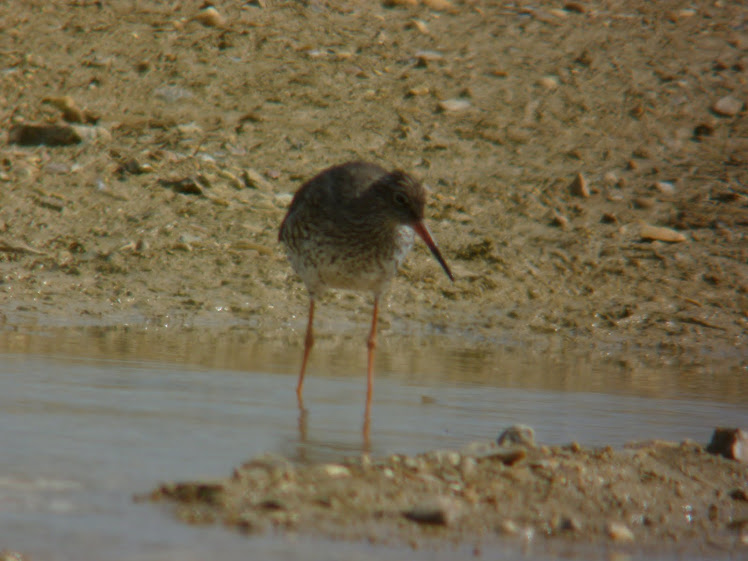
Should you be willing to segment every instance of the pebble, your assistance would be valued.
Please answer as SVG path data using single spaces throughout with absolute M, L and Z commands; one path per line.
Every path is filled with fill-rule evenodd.
M 508 535 L 515 535 L 519 534 L 520 530 L 519 526 L 511 519 L 504 519 L 499 525 L 497 529 L 499 532 Z
M 383 5 L 386 7 L 414 7 L 418 5 L 419 1 L 417 0 L 384 0 Z
M 193 19 L 201 23 L 207 27 L 220 27 L 224 26 L 226 22 L 224 17 L 220 14 L 216 8 L 212 6 L 208 6 L 197 14 Z
M 552 225 L 556 226 L 563 229 L 568 227 L 569 221 L 567 217 L 557 211 L 554 211 L 551 220 Z
M 727 428 L 719 427 L 714 430 L 711 440 L 706 449 L 710 453 L 720 455 L 744 463 L 748 463 L 748 432 L 737 428 Z
M 99 121 L 99 116 L 88 111 L 79 109 L 71 96 L 66 95 L 58 97 L 47 97 L 42 100 L 42 103 L 48 104 L 60 110 L 65 121 L 71 123 L 81 123 L 94 124 Z
M 587 12 L 587 6 L 579 2 L 572 1 L 564 3 L 564 10 L 577 13 L 582 14 Z
M 430 88 L 427 86 L 418 86 L 408 90 L 408 96 L 411 97 L 426 95 L 430 93 Z
M 657 202 L 655 198 L 651 197 L 635 197 L 632 202 L 635 208 L 642 209 L 649 209 L 655 206 L 656 202 Z
M 185 88 L 179 86 L 167 85 L 155 89 L 153 95 L 158 98 L 169 103 L 172 103 L 194 97 L 193 93 Z
M 438 11 L 454 11 L 454 5 L 448 0 L 422 0 L 423 5 L 433 10 Z
M 730 117 L 738 114 L 742 110 L 744 103 L 741 101 L 729 95 L 718 100 L 712 107 L 712 109 L 717 115 Z
M 465 110 L 471 107 L 471 103 L 467 100 L 463 99 L 450 99 L 438 102 L 438 110 L 445 112 L 456 112 Z
M 478 454 L 475 456 L 479 459 L 485 459 L 499 461 L 504 465 L 511 466 L 523 459 L 528 455 L 524 447 L 518 447 L 508 448 L 506 447 L 502 449 L 488 451 L 484 453 Z
M 416 504 L 410 509 L 403 512 L 403 515 L 408 519 L 422 524 L 448 526 L 454 523 L 459 516 L 459 507 L 454 501 L 447 497 L 436 497 Z
M 425 35 L 429 35 L 429 30 L 427 24 L 423 21 L 419 19 L 414 19 L 409 23 L 409 28 L 413 28 L 417 30 L 421 33 Z
M 349 477 L 351 474 L 350 470 L 346 467 L 342 465 L 338 464 L 326 464 L 321 466 L 320 467 L 320 471 L 330 478 L 340 478 Z
M 658 181 L 654 183 L 654 188 L 664 194 L 673 194 L 675 191 L 675 187 L 672 182 L 664 181 Z
M 590 197 L 590 191 L 588 183 L 585 177 L 581 173 L 577 173 L 577 174 L 573 181 L 569 185 L 569 189 L 573 195 L 581 197 L 586 198 Z
M 685 242 L 686 238 L 682 233 L 672 229 L 664 227 L 660 227 L 647 224 L 643 224 L 640 230 L 640 237 L 647 240 L 662 241 L 672 243 L 681 242 Z
M 68 125 L 43 125 L 19 124 L 11 127 L 8 136 L 8 143 L 17 144 L 23 146 L 37 146 L 41 145 L 52 146 L 66 146 L 80 143 L 82 139 L 73 127 Z
M 557 89 L 559 85 L 559 80 L 554 76 L 544 76 L 537 81 L 538 85 L 549 91 L 553 91 Z
M 633 541 L 635 537 L 633 533 L 625 524 L 618 522 L 609 522 L 606 527 L 606 532 L 611 539 L 618 542 L 629 542 Z
M 535 437 L 534 430 L 532 427 L 525 425 L 513 425 L 502 432 L 496 442 L 501 446 L 521 445 L 528 447 L 535 447 Z
M 258 189 L 268 192 L 273 191 L 273 185 L 263 177 L 260 173 L 253 169 L 249 168 L 242 171 L 241 177 L 247 188 Z
M 604 174 L 603 178 L 603 182 L 607 185 L 609 186 L 613 186 L 617 184 L 619 180 L 619 179 L 616 173 L 612 171 L 609 171 Z
M 418 61 L 419 65 L 423 66 L 430 62 L 440 61 L 444 59 L 444 56 L 441 52 L 432 50 L 420 50 L 415 53 L 415 57 Z

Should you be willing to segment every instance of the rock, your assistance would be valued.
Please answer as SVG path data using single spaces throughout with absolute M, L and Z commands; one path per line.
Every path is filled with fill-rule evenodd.
M 686 242 L 686 237 L 681 233 L 672 229 L 664 227 L 653 226 L 648 224 L 643 224 L 640 230 L 640 237 L 646 240 L 661 241 L 672 243 L 681 242 Z
M 226 22 L 224 17 L 220 14 L 216 8 L 212 6 L 208 6 L 197 14 L 193 19 L 201 23 L 207 27 L 220 27 L 224 26 Z
M 587 12 L 587 6 L 579 2 L 570 1 L 564 4 L 564 10 L 576 13 L 583 14 Z
M 448 0 L 422 0 L 422 4 L 427 7 L 433 10 L 438 11 L 454 11 L 454 5 Z
M 40 125 L 20 124 L 11 127 L 8 134 L 8 143 L 17 144 L 23 146 L 37 146 L 41 145 L 52 146 L 64 146 L 78 144 L 82 141 L 81 137 L 72 126 L 66 125 Z
M 154 96 L 168 103 L 174 103 L 182 100 L 194 98 L 194 94 L 189 90 L 180 86 L 170 85 L 166 85 L 155 89 L 153 93 Z
M 496 442 L 501 446 L 519 445 L 529 447 L 535 447 L 535 438 L 534 429 L 526 425 L 513 425 L 502 432 Z
M 635 197 L 632 202 L 635 208 L 642 209 L 649 209 L 655 206 L 656 202 L 657 202 L 655 198 L 651 197 Z
M 438 51 L 432 50 L 420 50 L 415 53 L 415 58 L 418 60 L 419 64 L 425 64 L 431 62 L 440 61 L 444 59 L 444 54 Z
M 538 85 L 549 91 L 553 91 L 557 89 L 559 85 L 559 80 L 554 76 L 545 76 L 540 78 L 537 82 Z
M 429 30 L 427 24 L 422 20 L 418 19 L 414 19 L 409 23 L 407 27 L 418 30 L 421 33 L 425 35 L 429 35 Z
M 328 477 L 333 478 L 340 478 L 349 477 L 351 474 L 350 470 L 346 467 L 342 465 L 338 464 L 325 464 L 320 467 L 320 471 Z
M 243 170 L 241 174 L 241 178 L 247 188 L 258 189 L 267 192 L 273 191 L 273 185 L 254 169 L 249 168 Z
M 57 97 L 47 97 L 42 100 L 42 103 L 48 104 L 60 110 L 65 121 L 71 123 L 96 124 L 99 119 L 98 115 L 87 110 L 82 110 L 78 108 L 73 98 L 68 95 Z
M 675 191 L 675 187 L 673 183 L 666 181 L 658 181 L 654 183 L 655 189 L 664 194 L 673 194 Z
M 467 100 L 463 99 L 450 99 L 438 102 L 438 110 L 445 112 L 456 112 L 465 110 L 471 107 L 471 103 Z
M 499 461 L 505 465 L 511 466 L 524 459 L 527 455 L 525 448 L 521 446 L 515 446 L 513 447 L 507 447 L 500 449 L 495 449 L 476 454 L 476 459 L 485 460 Z
M 383 6 L 388 7 L 414 7 L 418 5 L 419 1 L 417 0 L 383 0 Z
M 702 123 L 694 127 L 693 133 L 693 137 L 696 141 L 704 137 L 708 137 L 713 135 L 715 130 L 714 126 L 710 123 Z
M 718 427 L 715 430 L 709 443 L 706 448 L 707 452 L 718 455 L 744 463 L 748 463 L 748 433 L 742 429 Z
M 569 185 L 569 189 L 572 194 L 580 197 L 587 198 L 590 196 L 590 192 L 587 180 L 581 173 L 577 173 L 577 174 L 573 181 Z
M 632 542 L 635 538 L 633 533 L 625 524 L 618 522 L 609 522 L 606 526 L 606 532 L 611 539 L 617 542 Z
M 720 99 L 712 105 L 712 111 L 720 116 L 731 117 L 737 115 L 742 109 L 744 105 L 742 101 L 728 95 Z
M 198 182 L 198 180 L 192 177 L 185 177 L 187 178 L 173 179 L 159 179 L 159 182 L 162 186 L 170 188 L 176 192 L 181 194 L 202 196 L 204 193 L 203 187 Z
M 551 224 L 560 228 L 564 229 L 568 226 L 569 222 L 568 218 L 560 213 L 556 211 L 554 211 L 551 218 Z
M 448 526 L 454 523 L 459 516 L 459 506 L 451 499 L 447 497 L 437 497 L 435 498 L 426 500 L 413 506 L 413 508 L 403 512 L 405 518 L 421 524 Z
M 506 519 L 501 522 L 497 528 L 497 532 L 507 535 L 516 535 L 520 533 L 520 529 L 516 522 L 511 519 Z

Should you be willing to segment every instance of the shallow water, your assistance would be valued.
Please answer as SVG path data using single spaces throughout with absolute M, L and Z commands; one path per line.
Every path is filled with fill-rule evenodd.
M 268 559 L 385 559 L 398 550 L 291 537 L 241 537 L 216 528 L 189 527 L 175 522 L 164 507 L 131 500 L 163 481 L 224 476 L 246 459 L 269 451 L 300 460 L 333 460 L 362 453 L 363 371 L 365 348 L 349 341 L 323 343 L 315 352 L 306 386 L 307 426 L 301 434 L 294 390 L 298 350 L 270 346 L 268 353 L 248 353 L 246 341 L 222 337 L 223 344 L 182 333 L 171 345 L 159 334 L 67 330 L 54 333 L 2 333 L 0 344 L 0 547 L 25 552 L 35 561 L 66 559 L 244 559 L 248 557 Z M 721 401 L 713 383 L 691 383 L 688 376 L 659 372 L 648 378 L 578 359 L 556 360 L 552 365 L 525 354 L 460 353 L 455 349 L 436 344 L 409 352 L 384 346 L 378 359 L 371 427 L 371 451 L 376 455 L 394 452 L 415 453 L 435 448 L 460 447 L 473 440 L 495 438 L 503 427 L 522 422 L 534 427 L 539 442 L 619 445 L 630 440 L 653 438 L 706 441 L 715 425 L 748 427 L 748 415 L 742 378 L 727 383 L 735 389 Z M 408 559 L 434 558 L 433 553 L 407 552 Z M 524 554 L 511 548 L 501 554 L 515 559 Z M 538 545 L 532 556 L 554 556 Z M 458 551 L 440 553 L 447 560 Z

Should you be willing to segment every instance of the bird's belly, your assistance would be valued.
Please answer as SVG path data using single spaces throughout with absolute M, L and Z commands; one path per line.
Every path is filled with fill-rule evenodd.
M 380 293 L 395 275 L 400 265 L 412 247 L 414 239 L 413 230 L 407 227 L 399 227 L 395 233 L 394 238 L 384 243 L 368 243 L 372 240 L 364 240 L 358 244 L 355 240 L 321 239 L 317 238 L 313 242 L 304 240 L 294 248 L 287 248 L 289 258 L 294 269 L 304 282 L 312 294 L 318 294 L 329 288 L 359 290 Z

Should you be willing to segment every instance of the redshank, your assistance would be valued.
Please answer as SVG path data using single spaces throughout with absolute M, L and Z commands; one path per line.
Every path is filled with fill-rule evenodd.
M 294 196 L 280 229 L 279 239 L 284 245 L 292 267 L 305 283 L 310 299 L 309 312 L 302 363 L 296 391 L 301 406 L 305 371 L 314 340 L 313 327 L 315 300 L 328 289 L 348 289 L 372 292 L 374 299 L 373 311 L 368 343 L 367 392 L 366 404 L 368 413 L 372 396 L 373 365 L 380 297 L 414 243 L 414 233 L 421 237 L 450 279 L 455 279 L 423 221 L 426 191 L 422 184 L 405 172 L 398 170 L 390 172 L 374 164 L 358 160 L 327 168 L 305 183 Z

